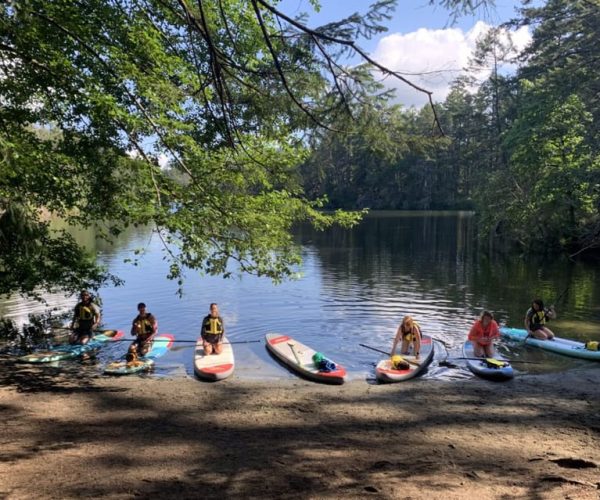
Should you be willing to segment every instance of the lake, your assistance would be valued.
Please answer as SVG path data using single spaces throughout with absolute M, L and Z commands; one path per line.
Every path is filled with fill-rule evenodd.
M 161 241 L 148 229 L 130 230 L 113 247 L 96 241 L 91 230 L 78 232 L 79 241 L 100 251 L 100 260 L 125 281 L 125 286 L 99 290 L 105 327 L 129 330 L 138 302 L 144 302 L 158 319 L 160 331 L 173 333 L 178 340 L 195 340 L 203 317 L 211 302 L 218 302 L 230 341 L 262 340 L 267 332 L 287 333 L 348 367 L 351 379 L 373 379 L 373 366 L 381 356 L 358 345 L 362 343 L 389 351 L 398 324 L 404 315 L 410 314 L 419 322 L 423 332 L 448 342 L 451 355 L 458 356 L 467 331 L 482 309 L 492 310 L 498 321 L 509 326 L 522 327 L 524 314 L 532 298 L 540 296 L 548 305 L 560 297 L 556 306 L 558 318 L 550 327 L 559 335 L 586 340 L 600 340 L 600 268 L 596 263 L 557 258 L 545 262 L 524 259 L 517 255 L 491 257 L 476 246 L 475 218 L 470 212 L 372 212 L 353 230 L 334 228 L 320 233 L 304 226 L 294 232 L 303 257 L 300 279 L 275 285 L 266 279 L 252 276 L 230 279 L 202 276 L 188 271 L 181 298 L 177 294 L 177 285 L 165 278 L 168 272 Z M 508 357 L 541 364 L 515 365 L 519 372 L 553 372 L 595 366 L 590 362 L 563 357 L 527 347 L 501 342 L 498 349 Z M 236 344 L 236 376 L 246 378 L 287 378 L 292 376 L 268 355 L 263 343 Z M 152 376 L 193 376 L 193 344 L 178 343 L 168 355 L 160 359 Z M 464 370 L 438 367 L 436 363 L 447 355 L 444 346 L 436 343 L 436 357 L 425 378 L 468 378 L 472 375 Z M 0 314 L 20 319 L 40 307 L 14 297 L 0 304 Z M 96 366 L 85 366 L 86 370 L 99 370 L 107 360 L 125 352 L 127 343 L 119 343 L 102 350 Z M 52 295 L 49 304 L 60 309 L 70 309 L 76 299 Z M 136 265 L 123 262 L 136 250 L 141 250 Z

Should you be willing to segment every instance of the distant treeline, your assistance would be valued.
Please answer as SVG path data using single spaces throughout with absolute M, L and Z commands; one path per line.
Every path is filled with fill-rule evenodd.
M 432 109 L 410 110 L 385 105 L 390 95 L 383 95 L 361 110 L 348 133 L 324 132 L 314 139 L 312 153 L 301 169 L 302 181 L 309 197 L 326 196 L 329 208 L 416 209 L 476 209 L 481 237 L 509 241 L 529 252 L 564 251 L 574 254 L 600 246 L 600 82 L 597 71 L 600 52 L 600 8 L 596 1 L 549 0 L 544 7 L 521 9 L 519 18 L 501 29 L 491 30 L 479 43 L 470 66 L 475 71 L 491 68 L 491 76 L 477 87 L 475 77 L 466 76 L 456 81 L 448 97 L 436 110 L 445 135 L 432 133 Z M 532 30 L 533 42 L 516 57 L 506 30 L 527 25 Z M 515 75 L 503 75 L 498 69 L 507 62 L 519 63 Z

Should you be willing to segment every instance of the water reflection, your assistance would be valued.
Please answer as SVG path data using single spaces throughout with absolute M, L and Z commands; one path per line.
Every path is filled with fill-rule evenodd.
M 583 339 L 600 338 L 600 284 L 597 265 L 558 259 L 548 262 L 526 261 L 517 256 L 491 258 L 479 251 L 475 243 L 475 222 L 472 214 L 464 212 L 382 212 L 369 214 L 362 224 L 352 230 L 332 229 L 321 233 L 304 226 L 296 229 L 296 237 L 304 258 L 302 279 L 276 286 L 265 280 L 250 276 L 227 280 L 188 272 L 183 298 L 176 295 L 177 285 L 167 280 L 168 267 L 160 240 L 147 228 L 130 228 L 114 246 L 93 242 L 93 232 L 86 232 L 77 236 L 101 251 L 100 259 L 112 272 L 125 280 L 125 287 L 101 289 L 104 321 L 108 327 L 129 330 L 137 302 L 144 301 L 157 317 L 161 331 L 175 334 L 178 339 L 194 340 L 210 302 L 219 302 L 230 338 L 239 341 L 261 339 L 269 331 L 289 333 L 348 366 L 353 378 L 369 378 L 378 356 L 357 345 L 363 343 L 385 349 L 389 347 L 401 317 L 406 314 L 413 314 L 425 332 L 448 342 L 451 355 L 460 356 L 460 347 L 471 324 L 482 308 L 488 308 L 495 312 L 499 320 L 511 326 L 520 326 L 526 309 L 534 296 L 541 296 L 549 303 L 562 295 L 558 308 L 559 318 L 552 326 L 557 333 Z M 262 344 L 241 344 L 236 346 L 236 375 L 248 378 L 290 377 L 289 373 L 271 360 Z M 575 360 L 504 342 L 499 348 L 507 357 L 538 362 L 542 365 L 517 365 L 520 372 L 551 371 L 588 366 L 589 362 Z M 156 375 L 192 373 L 193 345 L 179 344 L 171 353 L 158 361 Z M 472 376 L 467 372 L 438 367 L 435 361 L 425 377 L 463 378 Z M 134 249 L 143 249 L 136 266 L 124 262 Z M 125 343 L 109 347 L 112 358 L 126 350 Z M 7 313 L 26 306 L 6 303 L 1 305 Z M 436 359 L 443 359 L 447 354 L 441 345 L 437 345 Z

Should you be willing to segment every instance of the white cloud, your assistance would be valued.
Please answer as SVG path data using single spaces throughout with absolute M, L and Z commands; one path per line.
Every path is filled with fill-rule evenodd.
M 434 101 L 443 101 L 447 95 L 452 81 L 462 73 L 475 49 L 477 40 L 492 27 L 486 23 L 479 20 L 469 31 L 465 32 L 458 28 L 435 30 L 423 28 L 406 34 L 398 33 L 391 34 L 381 39 L 372 55 L 375 60 L 390 69 L 400 73 L 415 84 L 432 92 Z M 387 87 L 396 89 L 397 101 L 407 106 L 421 106 L 427 102 L 427 95 L 417 91 L 392 76 L 388 76 L 383 82 Z M 516 49 L 522 49 L 530 42 L 531 36 L 527 28 L 523 27 L 511 35 Z M 483 79 L 490 75 L 491 69 L 478 74 L 479 79 Z

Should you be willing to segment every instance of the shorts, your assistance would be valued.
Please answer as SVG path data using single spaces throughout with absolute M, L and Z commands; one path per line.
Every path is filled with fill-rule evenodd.
M 530 325 L 530 329 L 531 331 L 535 331 L 543 329 L 546 326 L 544 325 L 539 323 L 535 323 Z
M 134 340 L 133 345 L 135 345 L 137 350 L 138 350 L 138 353 L 142 351 L 142 349 L 146 348 L 146 347 L 150 348 L 152 345 L 153 340 L 150 335 L 147 337 L 141 338 L 139 337 Z
M 204 341 L 212 345 L 220 344 L 222 341 L 223 334 L 202 334 L 201 336 Z
M 94 337 L 94 333 L 91 327 L 91 326 L 89 327 L 78 327 L 74 329 L 74 337 L 75 337 L 77 342 L 78 342 L 84 337 L 89 337 L 90 341 Z

